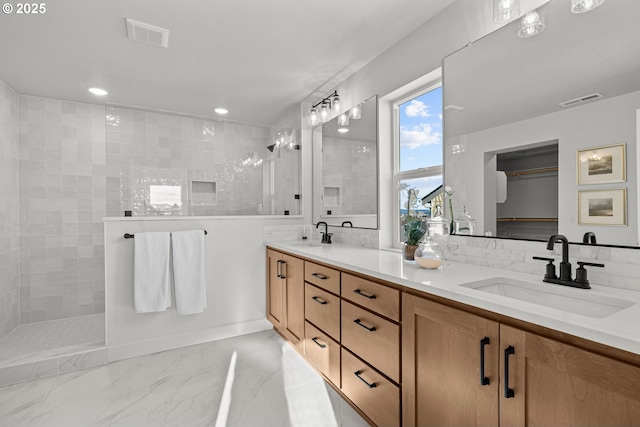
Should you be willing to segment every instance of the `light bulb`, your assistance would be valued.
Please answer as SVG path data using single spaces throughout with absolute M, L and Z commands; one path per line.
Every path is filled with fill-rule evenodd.
M 326 103 L 322 103 L 321 107 L 320 108 L 320 119 L 324 124 L 329 118 L 329 109 Z
M 536 9 L 532 11 L 527 13 L 520 21 L 518 25 L 518 36 L 522 38 L 526 38 L 534 36 L 541 33 L 545 29 L 544 18 Z
M 357 105 L 350 110 L 348 115 L 350 119 L 360 119 L 361 117 L 361 105 Z
M 605 0 L 571 0 L 571 11 L 574 13 L 582 13 L 587 12 L 596 8 L 602 4 Z
M 335 95 L 333 98 L 332 106 L 332 110 L 334 114 L 338 114 L 341 110 L 341 104 L 340 99 L 338 95 Z
M 309 123 L 311 126 L 315 126 L 319 124 L 320 120 L 318 112 L 316 108 L 311 108 L 310 110 L 308 120 L 309 118 Z
M 339 115 L 337 121 L 338 126 L 348 126 L 349 124 L 349 117 L 347 113 L 343 113 Z
M 493 21 L 496 23 L 504 23 L 512 20 L 516 18 L 520 15 L 520 0 L 494 0 L 494 12 Z

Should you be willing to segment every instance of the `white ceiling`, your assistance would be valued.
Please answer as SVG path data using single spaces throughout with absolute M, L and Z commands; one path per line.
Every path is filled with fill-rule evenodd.
M 230 109 L 227 119 L 262 124 L 273 124 L 277 119 L 328 81 L 342 76 L 347 77 L 448 6 L 453 0 L 118 0 L 61 0 L 46 3 L 46 13 L 39 15 L 0 14 L 0 79 L 20 94 L 92 103 L 110 103 L 209 116 L 213 116 L 212 107 L 224 106 Z M 127 38 L 125 17 L 171 30 L 168 49 L 147 45 Z M 98 100 L 85 89 L 90 86 L 99 86 L 110 90 L 107 97 Z
M 540 9 L 546 18 L 546 28 L 540 35 L 527 39 L 517 38 L 517 22 L 513 22 L 447 57 L 444 62 L 445 104 L 464 107 L 463 111 L 446 114 L 445 125 L 448 138 L 564 110 L 558 103 L 598 92 L 605 96 L 602 100 L 640 90 L 640 32 L 637 21 L 640 16 L 640 0 L 608 1 L 592 11 L 581 14 L 571 13 L 568 1 L 550 1 Z

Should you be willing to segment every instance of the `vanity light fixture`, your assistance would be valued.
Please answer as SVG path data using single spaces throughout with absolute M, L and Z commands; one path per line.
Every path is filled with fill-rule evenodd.
M 338 126 L 348 126 L 349 124 L 349 117 L 347 113 L 343 113 L 338 116 L 337 121 Z
M 544 16 L 536 9 L 529 12 L 522 17 L 519 22 L 518 27 L 518 36 L 521 38 L 527 38 L 535 36 L 541 33 L 545 29 Z
M 494 23 L 505 23 L 510 21 L 520 16 L 520 0 L 493 0 L 493 19 Z
M 605 0 L 571 0 L 571 11 L 574 13 L 582 13 L 590 11 L 596 8 L 602 4 Z
M 308 121 L 311 126 L 315 126 L 321 123 L 328 121 L 332 113 L 337 115 L 340 111 L 341 107 L 340 99 L 336 90 L 333 93 L 326 97 L 316 104 L 309 110 Z
M 91 87 L 87 89 L 91 93 L 97 96 L 106 96 L 108 93 L 108 91 L 104 89 L 96 87 Z

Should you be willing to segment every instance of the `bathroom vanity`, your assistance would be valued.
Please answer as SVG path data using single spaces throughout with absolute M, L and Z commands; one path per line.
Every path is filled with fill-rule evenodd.
M 564 289 L 543 283 L 539 276 L 448 261 L 442 270 L 425 270 L 403 262 L 399 253 L 346 246 L 299 243 L 269 243 L 267 270 L 267 310 L 269 320 L 345 399 L 371 423 L 378 426 L 515 425 L 640 425 L 640 297 L 635 292 L 595 286 L 592 290 Z M 553 308 L 536 294 L 550 295 L 549 301 L 566 301 L 566 309 Z M 528 296 L 505 296 L 495 290 L 514 287 Z M 579 307 L 591 307 L 586 312 Z

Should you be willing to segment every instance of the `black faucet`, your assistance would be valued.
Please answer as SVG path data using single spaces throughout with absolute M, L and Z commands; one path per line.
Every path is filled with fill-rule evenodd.
M 594 245 L 597 244 L 596 236 L 594 232 L 586 232 L 583 236 L 583 243 L 588 244 Z
M 572 280 L 572 269 L 569 260 L 569 243 L 566 237 L 562 235 L 551 235 L 547 243 L 547 250 L 553 250 L 556 242 L 560 241 L 562 244 L 562 260 L 560 264 L 560 277 L 558 278 L 555 273 L 554 259 L 534 256 L 533 259 L 548 261 L 546 268 L 546 273 L 542 281 L 546 282 L 585 289 L 591 289 L 587 277 L 587 271 L 583 266 L 604 267 L 604 264 L 578 261 L 579 266 L 576 270 L 576 278 Z
M 322 238 L 321 243 L 332 244 L 331 239 L 332 233 L 328 233 L 328 225 L 325 221 L 321 221 L 316 224 L 316 228 L 317 228 L 321 225 L 325 225 L 325 232 L 321 232 L 322 236 Z
M 566 237 L 562 235 L 552 235 L 549 239 L 547 245 L 547 250 L 554 250 L 554 244 L 558 241 L 562 242 L 562 261 L 560 264 L 560 280 L 565 280 L 572 281 L 572 274 L 571 265 L 569 262 L 569 243 Z

